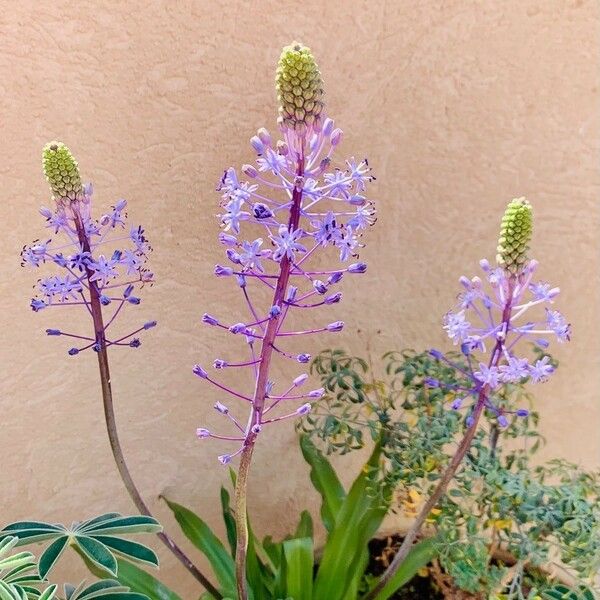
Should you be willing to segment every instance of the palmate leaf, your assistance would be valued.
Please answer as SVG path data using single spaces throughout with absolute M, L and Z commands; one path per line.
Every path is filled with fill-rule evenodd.
M 84 581 L 79 586 L 75 587 L 69 584 L 65 585 L 65 596 L 66 600 L 93 600 L 99 598 L 103 600 L 151 600 L 144 594 L 130 591 L 130 588 L 122 584 L 118 581 L 110 579 L 105 579 L 86 586 Z
M 15 537 L 19 546 L 33 542 L 52 541 L 39 558 L 39 569 L 41 577 L 45 578 L 68 546 L 73 545 L 83 557 L 113 576 L 117 576 L 117 555 L 129 560 L 158 567 L 158 558 L 153 550 L 142 544 L 125 539 L 121 535 L 159 532 L 162 528 L 154 518 L 143 515 L 125 516 L 112 512 L 73 525 L 69 528 L 60 524 L 52 524 L 36 521 L 22 521 L 9 524 L 0 531 L 0 545 L 7 537 Z
M 6 536 L 0 542 L 0 600 L 45 600 L 49 600 L 55 596 L 56 586 L 51 586 L 42 591 L 37 588 L 43 582 L 37 573 L 35 558 L 30 552 L 22 552 L 12 553 L 14 548 L 19 544 L 19 538 L 12 536 Z

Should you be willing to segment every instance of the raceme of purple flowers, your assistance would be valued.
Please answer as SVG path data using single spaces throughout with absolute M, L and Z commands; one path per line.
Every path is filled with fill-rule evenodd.
M 37 294 L 31 301 L 31 307 L 35 312 L 56 307 L 74 307 L 92 314 L 90 293 L 94 290 L 106 312 L 103 330 L 92 335 L 69 332 L 57 329 L 47 329 L 46 333 L 51 336 L 63 336 L 77 341 L 68 351 L 71 356 L 90 348 L 98 351 L 102 342 L 107 346 L 124 346 L 136 348 L 141 344 L 137 334 L 155 326 L 157 322 L 151 321 L 125 335 L 111 336 L 115 321 L 126 306 L 137 306 L 141 301 L 135 290 L 153 282 L 153 274 L 145 268 L 147 255 L 151 249 L 142 227 L 136 226 L 126 229 L 126 200 L 119 200 L 108 212 L 95 221 L 91 215 L 92 186 L 88 184 L 76 200 L 57 199 L 55 211 L 44 207 L 39 211 L 46 220 L 49 235 L 24 247 L 21 254 L 23 266 L 42 268 L 51 265 L 57 272 L 40 278 L 36 284 Z M 123 249 L 114 249 L 117 245 Z
M 217 402 L 215 409 L 229 420 L 234 434 L 220 435 L 203 428 L 197 430 L 198 437 L 212 437 L 241 443 L 235 452 L 218 457 L 224 465 L 267 425 L 286 418 L 308 413 L 314 400 L 322 396 L 324 389 L 304 391 L 308 376 L 303 372 L 286 385 L 277 385 L 263 376 L 269 352 L 300 365 L 308 363 L 311 357 L 307 349 L 297 354 L 287 351 L 285 341 L 291 338 L 307 338 L 314 333 L 342 331 L 343 321 L 324 323 L 319 327 L 303 330 L 292 330 L 286 327 L 292 312 L 302 313 L 324 305 L 337 304 L 343 295 L 336 288 L 342 278 L 353 277 L 366 271 L 366 264 L 358 260 L 362 232 L 375 222 L 375 208 L 365 195 L 366 186 L 373 178 L 367 160 L 349 159 L 337 169 L 333 167 L 335 151 L 342 139 L 342 131 L 327 117 L 301 133 L 291 128 L 281 127 L 282 139 L 275 142 L 264 127 L 250 141 L 257 156 L 255 165 L 245 164 L 239 172 L 233 168 L 226 169 L 218 188 L 222 196 L 221 232 L 218 239 L 225 248 L 226 261 L 216 266 L 214 272 L 217 277 L 228 277 L 238 286 L 248 310 L 246 319 L 239 323 L 224 323 L 216 316 L 205 314 L 202 320 L 206 325 L 221 328 L 239 339 L 246 347 L 243 357 L 222 357 L 215 360 L 213 366 L 220 371 L 234 367 L 248 369 L 254 381 L 255 397 L 242 394 L 221 383 L 198 364 L 194 369 L 194 373 L 246 404 L 251 411 L 247 423 L 242 423 L 224 403 Z M 333 248 L 337 265 L 324 270 L 311 261 L 327 248 Z M 260 310 L 255 299 L 262 287 L 273 302 Z M 275 417 L 276 409 L 297 402 L 302 404 Z
M 546 381 L 555 370 L 548 355 L 529 358 L 520 354 L 524 342 L 529 342 L 541 349 L 547 349 L 552 338 L 561 343 L 570 340 L 570 326 L 561 313 L 553 308 L 553 303 L 561 290 L 546 283 L 532 281 L 538 262 L 530 260 L 518 276 L 512 275 L 501 267 L 493 268 L 486 259 L 480 263 L 488 286 L 478 276 L 471 279 L 463 276 L 460 280 L 463 290 L 459 297 L 458 305 L 444 316 L 443 327 L 449 337 L 466 358 L 467 370 L 449 360 L 438 350 L 431 350 L 432 356 L 462 372 L 470 383 L 466 388 L 457 390 L 458 396 L 451 406 L 456 410 L 463 408 L 470 396 L 478 396 L 484 387 L 486 391 L 486 408 L 495 415 L 500 426 L 505 428 L 509 423 L 507 415 L 511 413 L 494 403 L 493 395 L 502 384 L 522 382 L 526 380 L 537 383 Z M 527 416 L 529 410 L 522 408 L 512 412 L 517 416 Z M 428 380 L 427 384 L 432 387 L 442 385 L 436 380 Z

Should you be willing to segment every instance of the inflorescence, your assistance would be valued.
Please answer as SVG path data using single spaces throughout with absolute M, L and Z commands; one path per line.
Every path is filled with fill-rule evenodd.
M 545 382 L 555 369 L 548 355 L 531 359 L 519 354 L 520 344 L 526 340 L 544 351 L 549 345 L 549 337 L 564 342 L 570 340 L 570 326 L 561 313 L 551 307 L 560 290 L 544 282 L 533 282 L 533 276 L 538 265 L 537 261 L 527 259 L 527 252 L 532 230 L 531 206 L 523 197 L 509 203 L 502 221 L 497 260 L 498 266 L 493 268 L 486 259 L 480 262 L 489 287 L 478 277 L 468 278 L 464 276 L 459 279 L 463 289 L 456 307 L 445 315 L 443 327 L 455 346 L 459 346 L 466 361 L 466 369 L 447 358 L 439 350 L 432 350 L 431 355 L 461 372 L 470 384 L 458 390 L 458 397 L 452 404 L 452 409 L 468 408 L 467 425 L 472 424 L 473 402 L 469 406 L 468 399 L 475 396 L 496 418 L 499 426 L 504 427 L 508 425 L 507 415 L 528 416 L 528 410 L 524 408 L 513 411 L 507 410 L 494 401 L 494 394 L 503 384 L 530 381 L 534 383 Z M 428 386 L 435 387 L 441 385 L 438 381 L 428 380 Z M 532 309 L 538 314 L 534 317 L 528 318 Z
M 37 240 L 22 249 L 22 266 L 40 267 L 46 263 L 60 267 L 60 273 L 38 279 L 37 294 L 31 301 L 31 309 L 36 312 L 51 307 L 77 306 L 88 312 L 95 322 L 93 336 L 66 332 L 58 329 L 46 329 L 49 336 L 64 336 L 81 341 L 78 345 L 70 348 L 67 353 L 74 355 L 91 348 L 97 351 L 108 346 L 126 346 L 136 348 L 141 344 L 137 334 L 156 325 L 156 321 L 150 321 L 128 334 L 107 338 L 108 331 L 126 305 L 138 305 L 141 301 L 135 290 L 153 282 L 153 274 L 144 266 L 151 248 L 141 226 L 133 226 L 125 232 L 126 200 L 119 200 L 108 212 L 95 221 L 91 215 L 92 184 L 82 185 L 77 164 L 67 147 L 59 142 L 51 142 L 45 146 L 43 153 L 44 172 L 54 195 L 55 209 L 44 208 L 40 209 L 50 231 L 48 239 Z M 102 307 L 111 311 L 105 323 L 102 319 Z M 115 247 L 127 242 L 128 247 L 121 249 Z
M 197 429 L 198 438 L 214 438 L 239 442 L 238 450 L 218 457 L 225 464 L 255 440 L 265 426 L 284 419 L 309 413 L 311 402 L 323 396 L 324 390 L 301 391 L 309 376 L 301 373 L 279 392 L 269 377 L 270 357 L 276 355 L 300 364 L 307 364 L 311 358 L 308 352 L 290 353 L 283 344 L 289 338 L 302 338 L 316 333 L 341 331 L 345 323 L 337 321 L 304 330 L 288 330 L 289 314 L 340 302 L 342 293 L 334 289 L 344 276 L 365 273 L 367 265 L 357 259 L 363 231 L 375 222 L 375 208 L 365 195 L 366 186 L 373 178 L 367 160 L 348 159 L 341 167 L 334 167 L 334 154 L 342 139 L 342 132 L 331 119 L 322 116 L 322 87 L 320 75 L 309 49 L 298 43 L 283 49 L 276 77 L 277 88 L 281 106 L 279 122 L 281 139 L 275 141 L 263 127 L 249 140 L 257 157 L 254 165 L 244 164 L 240 172 L 233 168 L 226 169 L 217 189 L 222 195 L 220 243 L 225 247 L 227 263 L 215 266 L 215 276 L 230 278 L 236 282 L 250 313 L 248 319 L 238 323 L 226 323 L 206 313 L 201 320 L 207 325 L 221 328 L 244 341 L 247 347 L 247 359 L 218 358 L 213 362 L 214 369 L 247 368 L 253 375 L 254 391 L 252 396 L 240 393 L 221 383 L 199 365 L 194 366 L 194 374 L 246 403 L 250 413 L 247 423 L 243 425 L 223 402 L 216 402 L 215 409 L 230 420 L 235 435 L 218 435 L 204 428 Z M 342 266 L 324 269 L 315 261 L 326 248 L 334 248 Z M 259 308 L 256 298 L 257 288 L 264 288 L 271 299 L 267 307 Z M 300 407 L 275 417 L 276 409 L 295 401 L 302 402 Z M 263 229 L 263 236 L 241 234 L 242 227 Z

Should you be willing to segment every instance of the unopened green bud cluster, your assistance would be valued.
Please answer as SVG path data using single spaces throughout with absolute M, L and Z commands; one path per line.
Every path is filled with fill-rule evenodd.
M 56 199 L 66 199 L 75 200 L 81 195 L 82 189 L 82 185 L 77 162 L 66 145 L 61 142 L 52 141 L 44 146 L 42 158 L 44 173 Z
M 298 129 L 306 126 L 311 126 L 318 119 L 323 107 L 322 97 L 323 93 L 321 75 L 314 58 L 309 48 L 296 42 L 291 45 L 283 48 L 276 73 L 276 89 L 280 106 L 279 110 L 281 123 L 289 127 Z
M 497 261 L 500 266 L 512 274 L 519 274 L 528 261 L 527 253 L 532 234 L 532 207 L 525 198 L 516 198 L 509 203 L 502 219 L 500 236 L 497 251 Z

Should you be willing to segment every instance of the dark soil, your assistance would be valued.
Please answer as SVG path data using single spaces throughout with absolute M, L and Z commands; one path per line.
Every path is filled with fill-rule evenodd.
M 367 569 L 368 573 L 376 576 L 382 574 L 393 558 L 402 541 L 401 536 L 395 535 L 380 539 L 374 539 L 369 542 L 370 561 Z M 429 575 L 429 569 L 427 575 L 423 576 L 418 574 L 407 584 L 389 599 L 391 600 L 444 600 L 444 595 L 440 592 L 435 583 Z

